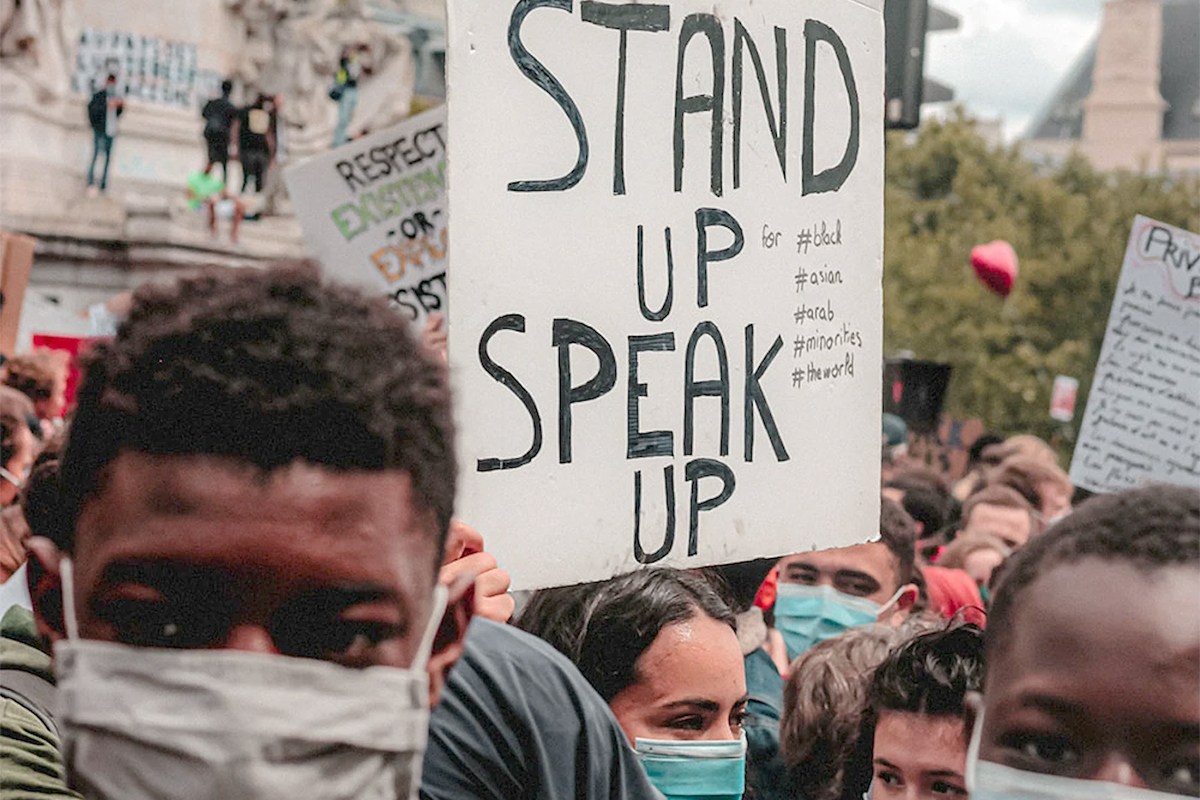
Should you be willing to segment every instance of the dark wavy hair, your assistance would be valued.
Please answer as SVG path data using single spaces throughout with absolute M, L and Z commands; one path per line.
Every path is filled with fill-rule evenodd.
M 647 568 L 598 583 L 541 590 L 535 593 L 515 623 L 517 627 L 543 639 L 569 658 L 606 702 L 639 680 L 635 664 L 665 626 L 703 614 L 734 628 L 734 615 L 709 582 L 703 577 L 665 568 Z
M 445 369 L 421 348 L 404 320 L 381 299 L 369 298 L 358 290 L 323 282 L 314 264 L 205 274 L 167 288 L 146 286 L 135 294 L 132 308 L 114 340 L 97 344 L 86 358 L 74 417 L 62 461 L 61 493 L 68 550 L 81 506 L 104 487 L 106 467 L 124 450 L 153 455 L 215 455 L 242 460 L 267 473 L 299 460 L 336 470 L 402 470 L 411 476 L 416 504 L 437 516 L 439 538 L 444 538 L 452 514 L 456 477 L 450 398 Z
M 1075 563 L 1090 557 L 1111 561 L 1124 561 L 1147 571 L 1169 566 L 1192 566 L 1200 564 L 1200 492 L 1189 488 L 1161 484 L 1138 489 L 1093 497 L 1064 519 L 1020 549 L 1002 564 L 993 580 L 995 588 L 988 618 L 987 646 L 990 653 L 998 652 L 1010 634 L 1017 608 L 1026 589 L 1040 577 L 1058 565 Z
M 868 705 L 874 719 L 882 711 L 897 711 L 939 716 L 964 716 L 964 696 L 968 691 L 981 691 L 984 671 L 984 637 L 981 628 L 968 624 L 930 632 L 917 636 L 890 654 L 875 671 L 868 693 Z

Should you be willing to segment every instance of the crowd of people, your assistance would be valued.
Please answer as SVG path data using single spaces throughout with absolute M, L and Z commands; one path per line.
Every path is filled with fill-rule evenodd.
M 0 799 L 9 800 L 184 798 L 698 798 L 820 800 L 971 798 L 978 800 L 1149 800 L 1200 793 L 1200 492 L 1165 484 L 1088 498 L 1073 489 L 1052 448 L 1032 436 L 983 436 L 972 449 L 967 474 L 954 480 L 907 457 L 901 435 L 883 446 L 880 530 L 862 531 L 859 544 L 703 569 L 647 568 L 597 583 L 544 589 L 517 599 L 479 531 L 454 518 L 457 466 L 443 332 L 422 338 L 382 301 L 324 281 L 312 265 L 211 273 L 137 291 L 115 337 L 92 344 L 70 409 L 65 409 L 66 362 L 42 350 L 8 360 L 0 393 L 0 504 Z

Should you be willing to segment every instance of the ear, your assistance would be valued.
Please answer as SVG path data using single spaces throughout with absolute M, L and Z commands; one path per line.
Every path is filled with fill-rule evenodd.
M 25 541 L 29 554 L 29 564 L 27 575 L 38 634 L 51 643 L 66 638 L 63 611 L 62 586 L 60 567 L 64 554 L 53 541 L 45 537 L 35 536 Z
M 919 589 L 915 583 L 909 583 L 900 588 L 894 600 L 880 611 L 877 621 L 897 627 L 905 621 L 919 597 Z
M 431 709 L 437 705 L 449 671 L 462 655 L 465 645 L 465 637 L 473 614 L 474 598 L 474 585 L 472 580 L 460 579 L 448 588 L 447 606 L 435 637 L 427 668 L 429 679 L 429 696 Z

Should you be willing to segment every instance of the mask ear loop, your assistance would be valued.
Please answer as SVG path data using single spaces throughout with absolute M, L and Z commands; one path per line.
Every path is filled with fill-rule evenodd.
M 437 633 L 441 626 L 448 602 L 448 588 L 440 583 L 435 586 L 431 609 L 431 614 L 423 634 L 411 667 L 415 670 L 424 670 L 428 663 Z
M 897 589 L 895 593 L 884 603 L 880 606 L 880 610 L 877 614 L 877 621 L 887 613 L 889 613 L 896 601 L 908 591 L 911 584 L 906 584 Z
M 3 467 L 0 467 L 0 478 L 8 482 L 18 489 L 22 488 L 24 484 L 24 481 L 17 477 L 15 474 Z
M 72 560 L 68 557 L 62 557 L 59 566 L 63 600 L 63 619 L 68 640 L 75 641 L 79 639 L 76 612 Z
M 975 793 L 977 780 L 976 776 L 982 733 L 984 711 L 981 706 L 976 715 L 966 757 L 964 779 L 969 792 Z

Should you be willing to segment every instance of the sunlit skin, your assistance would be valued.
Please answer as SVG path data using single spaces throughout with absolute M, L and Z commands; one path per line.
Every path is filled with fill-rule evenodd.
M 25 427 L 17 427 L 15 438 L 15 453 L 8 463 L 2 466 L 15 478 L 23 481 L 26 474 L 32 466 L 35 456 L 34 452 L 35 448 L 33 434 Z M 8 506 L 16 502 L 19 492 L 19 487 L 12 481 L 8 479 L 0 479 L 0 506 Z
M 975 532 L 990 532 L 1001 538 L 1005 543 L 1014 548 L 1020 547 L 1027 543 L 1032 533 L 1032 519 L 1028 510 L 984 503 L 972 507 L 970 515 L 965 521 L 960 535 Z
M 77 615 L 81 637 L 151 647 L 219 648 L 325 659 L 353 667 L 380 665 L 406 667 L 412 662 L 428 618 L 439 553 L 432 513 L 415 509 L 410 477 L 401 471 L 339 472 L 299 462 L 266 475 L 239 461 L 205 456 L 156 456 L 123 452 L 108 466 L 100 492 L 85 504 L 77 525 L 74 551 Z
M 897 560 L 885 543 L 867 543 L 848 547 L 827 549 L 788 556 L 779 562 L 779 578 L 781 582 L 818 586 L 828 585 L 846 594 L 866 598 L 882 605 L 892 597 L 898 588 L 896 573 Z
M 743 657 L 731 626 L 700 613 L 690 619 L 664 626 L 651 644 L 636 661 L 636 681 L 612 698 L 610 707 L 631 744 L 638 738 L 665 740 L 730 740 L 740 738 L 747 697 Z
M 963 570 L 967 572 L 978 586 L 985 586 L 989 583 L 992 573 L 1005 560 L 1003 554 L 989 547 L 983 547 L 972 552 L 963 559 Z
M 1082 561 L 1052 567 L 1024 590 L 1016 605 L 1005 644 L 994 652 L 988 671 L 980 759 L 1023 770 L 1083 779 L 1100 780 L 1195 796 L 1200 793 L 1200 618 L 1200 585 L 1194 565 L 1143 569 L 1124 562 L 1085 557 Z
M 873 744 L 873 781 L 871 791 L 872 800 L 942 800 L 967 797 L 964 775 L 967 745 L 965 725 L 962 718 L 955 716 L 936 716 L 916 713 L 884 710 L 879 713 Z
M 1057 519 L 1071 511 L 1071 485 L 1055 481 L 1043 481 L 1036 486 L 1042 502 L 1041 512 L 1046 519 Z

